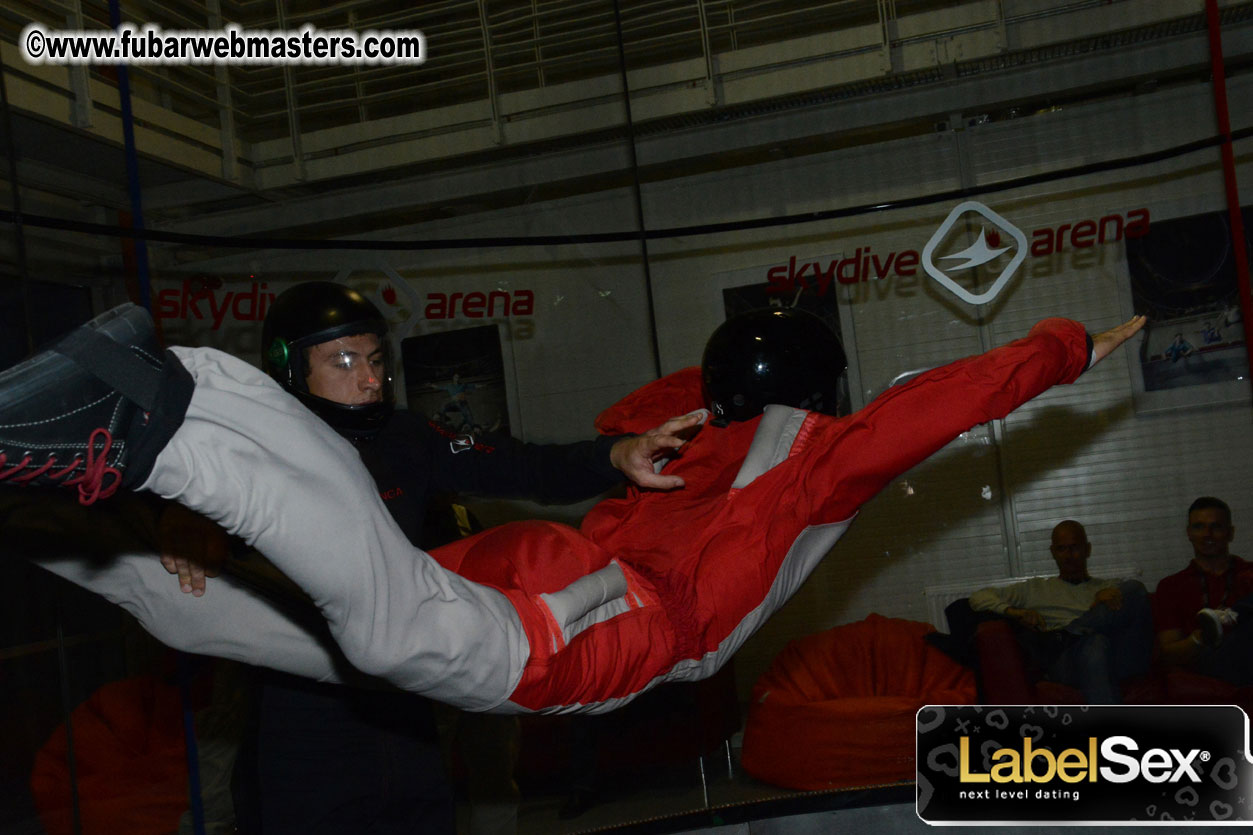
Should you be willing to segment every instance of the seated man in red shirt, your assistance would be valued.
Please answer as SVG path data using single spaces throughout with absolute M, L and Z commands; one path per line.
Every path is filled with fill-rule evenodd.
M 1163 662 L 1240 685 L 1253 684 L 1253 565 L 1228 551 L 1235 531 L 1229 506 L 1220 499 L 1203 495 L 1189 507 L 1186 533 L 1193 550 L 1192 560 L 1186 568 L 1160 580 L 1154 596 L 1154 615 Z
M 73 485 L 88 502 L 124 487 L 152 492 L 201 512 L 261 551 L 313 599 L 346 657 L 358 668 L 401 687 L 468 709 L 503 712 L 609 711 L 662 682 L 698 680 L 712 675 L 799 587 L 852 522 L 860 506 L 889 482 L 975 425 L 997 418 L 1058 383 L 1069 383 L 1144 327 L 1143 316 L 1091 338 L 1078 322 L 1048 318 L 1011 344 L 924 373 L 848 417 L 829 416 L 831 378 L 778 397 L 768 383 L 843 351 L 829 331 L 821 353 L 792 350 L 794 337 L 821 322 L 792 311 L 767 311 L 728 321 L 710 338 L 702 368 L 673 373 L 625 399 L 598 428 L 617 433 L 655 428 L 657 415 L 709 406 L 714 416 L 663 468 L 680 490 L 634 491 L 625 499 L 601 502 L 578 530 L 543 522 L 506 524 L 428 555 L 411 545 L 392 520 L 354 449 L 267 376 L 240 360 L 211 349 L 176 348 L 154 363 L 150 321 L 125 308 L 81 330 L 54 349 L 0 375 L 0 434 L 13 461 L 0 479 L 41 487 Z M 255 645 L 236 648 L 283 665 L 260 635 Z

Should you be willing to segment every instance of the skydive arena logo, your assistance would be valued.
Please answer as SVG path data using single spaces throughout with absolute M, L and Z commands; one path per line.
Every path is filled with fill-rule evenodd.
M 892 296 L 908 298 L 915 295 L 920 265 L 934 280 L 970 304 L 984 304 L 997 297 L 1029 257 L 1038 262 L 1025 268 L 1035 278 L 1054 275 L 1069 268 L 1086 269 L 1075 260 L 1066 265 L 1049 265 L 1052 256 L 1064 253 L 1076 259 L 1085 251 L 1148 235 L 1150 228 L 1150 211 L 1144 207 L 1092 217 L 1061 219 L 1053 225 L 1036 228 L 1027 235 L 990 208 L 971 200 L 956 206 L 926 244 L 925 255 L 914 248 L 890 249 L 875 241 L 845 241 L 839 254 L 818 256 L 799 252 L 763 269 L 768 295 L 794 297 L 798 292 L 821 297 L 843 286 L 848 301 L 884 300 Z M 967 288 L 988 284 L 983 277 L 994 276 L 988 289 L 978 294 Z M 969 222 L 959 224 L 964 215 Z
M 922 264 L 928 275 L 951 292 L 970 304 L 979 305 L 992 301 L 1002 290 L 1026 258 L 1029 250 L 1028 242 L 1023 232 L 995 211 L 976 201 L 967 201 L 955 206 L 922 250 Z M 981 293 L 972 293 L 958 281 L 981 267 L 985 267 L 996 275 L 989 288 Z M 969 214 L 979 229 L 975 242 L 958 249 L 957 240 L 965 236 L 951 234 L 959 220 Z
M 1247 825 L 1253 821 L 1253 764 L 1248 755 L 1248 722 L 1242 710 L 1232 706 L 1162 706 L 928 707 L 918 712 L 918 816 L 928 823 L 1105 823 L 1124 822 Z

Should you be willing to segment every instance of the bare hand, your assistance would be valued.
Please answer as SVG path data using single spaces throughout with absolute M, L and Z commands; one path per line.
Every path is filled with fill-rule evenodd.
M 1031 609 L 1010 608 L 1006 610 L 1006 614 L 1013 618 L 1026 627 L 1036 631 L 1043 631 L 1044 627 L 1044 622 L 1043 618 L 1038 611 Z
M 642 487 L 658 489 L 672 489 L 684 486 L 682 477 L 656 474 L 653 462 L 669 451 L 679 448 L 698 431 L 707 416 L 707 412 L 699 411 L 680 417 L 672 418 L 661 425 L 641 435 L 622 439 L 615 443 L 610 452 L 610 462 L 632 481 Z
M 1122 605 L 1122 599 L 1121 590 L 1117 587 L 1110 587 L 1098 591 L 1095 596 L 1093 606 L 1099 605 L 1103 604 L 1113 611 L 1119 610 Z
M 158 524 L 158 548 L 162 564 L 169 573 L 178 575 L 181 591 L 200 598 L 206 591 L 206 578 L 217 577 L 229 552 L 228 535 L 213 522 L 180 505 L 171 503 L 163 512 Z
M 1128 321 L 1093 337 L 1093 367 L 1123 343 L 1140 331 L 1147 322 L 1147 317 L 1143 315 L 1137 315 Z

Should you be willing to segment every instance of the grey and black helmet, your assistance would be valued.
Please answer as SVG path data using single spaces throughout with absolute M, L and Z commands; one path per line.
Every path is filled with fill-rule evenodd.
M 346 405 L 311 394 L 308 389 L 307 349 L 333 339 L 369 333 L 378 335 L 385 354 L 388 350 L 386 321 L 376 306 L 350 287 L 332 282 L 308 282 L 293 286 L 280 294 L 270 306 L 263 324 L 263 370 L 333 427 L 346 433 L 367 433 L 377 430 L 393 412 L 394 404 L 390 356 L 386 358 L 381 401 L 358 405 Z

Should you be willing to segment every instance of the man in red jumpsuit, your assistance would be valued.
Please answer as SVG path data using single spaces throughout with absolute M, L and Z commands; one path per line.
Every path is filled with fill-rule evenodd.
M 123 486 L 178 500 L 245 538 L 311 595 L 349 661 L 395 684 L 468 709 L 503 711 L 605 711 L 662 682 L 700 679 L 713 673 L 790 597 L 848 527 L 860 506 L 891 480 L 975 425 L 1004 415 L 1056 383 L 1069 383 L 1144 326 L 1141 316 L 1091 339 L 1077 322 L 1051 318 L 1007 346 L 930 371 L 886 393 L 853 416 L 839 418 L 788 405 L 771 405 L 762 416 L 702 428 L 661 471 L 685 486 L 668 493 L 642 492 L 597 506 L 579 531 L 543 522 L 509 524 L 428 555 L 409 545 L 389 517 L 353 450 L 258 370 L 213 349 L 174 349 L 154 364 L 141 314 L 121 309 L 78 331 L 68 342 L 0 376 L 0 436 L 10 468 L 0 478 L 40 486 L 72 484 L 88 502 Z M 627 398 L 599 421 L 601 430 L 635 430 L 656 424 L 656 415 L 704 405 L 700 374 L 690 369 L 658 381 Z M 694 423 L 689 416 L 662 424 L 661 433 L 678 432 Z

